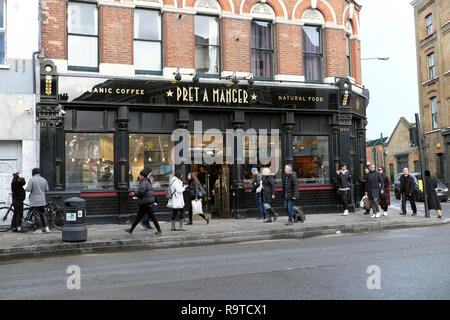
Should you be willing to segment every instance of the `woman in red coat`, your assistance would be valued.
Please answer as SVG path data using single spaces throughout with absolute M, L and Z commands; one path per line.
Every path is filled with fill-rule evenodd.
M 380 206 L 383 211 L 383 215 L 386 216 L 388 215 L 387 211 L 390 204 L 390 180 L 388 176 L 386 175 L 384 166 L 379 166 L 378 170 L 382 177 L 384 185 L 384 193 L 380 193 L 378 200 L 380 204 Z

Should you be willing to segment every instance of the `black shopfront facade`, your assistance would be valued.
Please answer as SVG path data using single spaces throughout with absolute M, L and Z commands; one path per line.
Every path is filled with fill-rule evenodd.
M 248 131 L 267 129 L 269 148 L 275 148 L 279 167 L 273 172 L 277 186 L 275 207 L 283 207 L 281 184 L 284 164 L 291 164 L 298 177 L 300 196 L 297 202 L 308 213 L 336 212 L 339 208 L 335 184 L 336 171 L 340 162 L 346 162 L 355 176 L 353 197 L 356 206 L 361 196 L 361 179 L 365 162 L 365 112 L 368 102 L 368 91 L 357 95 L 348 79 L 339 79 L 335 85 L 312 85 L 301 83 L 296 85 L 271 82 L 249 85 L 246 80 L 236 84 L 231 82 L 209 81 L 204 82 L 91 77 L 59 74 L 51 61 L 44 61 L 41 66 L 41 91 L 37 111 L 40 124 L 40 165 L 43 176 L 47 178 L 50 187 L 49 198 L 62 200 L 71 196 L 86 198 L 88 215 L 91 221 L 123 221 L 136 212 L 138 206 L 129 194 L 136 188 L 139 171 L 150 167 L 158 201 L 158 213 L 167 214 L 165 192 L 168 182 L 175 170 L 196 172 L 200 179 L 207 187 L 208 199 L 205 209 L 216 216 L 238 218 L 256 216 L 254 194 L 250 192 L 251 168 L 271 165 L 246 158 L 244 163 L 201 163 L 190 161 L 180 164 L 173 162 L 172 150 L 178 141 L 172 141 L 171 136 L 175 129 L 185 129 L 193 133 L 195 123 L 200 123 L 203 131 L 215 129 L 225 134 L 227 129 Z M 207 140 L 198 145 L 192 140 L 192 149 L 208 147 Z M 254 147 L 248 138 L 245 145 L 245 155 Z M 270 134 L 278 130 L 279 136 Z

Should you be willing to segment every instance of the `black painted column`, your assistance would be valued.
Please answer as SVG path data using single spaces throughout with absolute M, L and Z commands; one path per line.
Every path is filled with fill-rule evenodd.
M 114 175 L 119 197 L 119 214 L 127 214 L 128 212 L 129 191 L 128 184 L 129 174 L 128 176 L 129 168 L 128 154 L 129 152 L 129 141 L 128 124 L 129 120 L 128 113 L 128 107 L 124 106 L 120 106 L 118 111 L 118 115 L 116 121 L 115 146 L 115 151 L 116 159 L 118 159 L 118 163 L 115 163 L 115 173 Z
M 366 138 L 365 129 L 367 122 L 366 120 L 361 120 L 360 126 L 357 130 L 357 154 L 359 161 L 359 167 L 355 169 L 355 180 L 356 188 L 355 186 L 356 207 L 359 207 L 359 201 L 362 197 L 365 191 L 364 190 L 365 185 L 363 181 L 364 177 L 364 171 L 366 160 L 366 153 L 365 142 Z
M 47 180 L 49 187 L 50 191 L 54 191 L 56 188 L 56 173 L 55 156 L 56 140 L 55 138 L 56 128 L 54 123 L 49 121 L 41 121 L 40 124 L 40 160 L 39 164 L 41 171 L 41 176 Z
M 293 139 L 293 130 L 295 123 L 294 112 L 286 112 L 284 122 L 282 122 L 283 133 L 282 134 L 282 147 L 283 151 L 282 154 L 282 162 L 281 168 L 284 173 L 284 165 L 288 164 L 293 165 L 293 145 L 292 147 Z
M 65 186 L 65 146 L 64 123 L 64 119 L 62 116 L 62 120 L 56 124 L 55 139 L 55 190 L 63 190 Z
M 245 190 L 244 186 L 243 175 L 243 164 L 238 164 L 237 151 L 237 139 L 233 137 L 234 141 L 234 161 L 232 165 L 231 164 L 232 180 L 231 185 L 232 197 L 231 201 L 232 205 L 232 217 L 238 219 L 246 217 L 246 209 L 244 205 Z M 245 115 L 243 111 L 234 111 L 234 118 L 232 123 L 234 130 L 243 130 L 243 126 L 245 122 Z

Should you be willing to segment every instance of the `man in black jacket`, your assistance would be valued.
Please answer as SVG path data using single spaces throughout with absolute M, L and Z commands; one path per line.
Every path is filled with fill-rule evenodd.
M 20 176 L 20 172 L 18 172 L 13 174 L 13 179 L 11 183 L 12 196 L 14 209 L 14 213 L 11 224 L 12 230 L 14 232 L 21 232 L 21 228 L 23 215 L 23 203 L 25 199 L 26 195 L 25 191 L 23 187 L 26 183 L 24 178 Z
M 375 171 L 375 165 L 371 164 L 369 168 L 369 172 L 366 176 L 366 180 L 365 193 L 371 201 L 371 206 L 373 211 L 372 218 L 379 218 L 381 215 L 380 207 L 379 206 L 378 199 L 380 192 L 384 194 L 384 183 L 382 178 L 379 172 Z
M 285 199 L 284 204 L 285 208 L 287 208 L 289 214 L 288 223 L 285 225 L 293 225 L 293 221 L 295 213 L 293 208 L 294 206 L 294 201 L 299 198 L 298 183 L 296 173 L 292 171 L 292 167 L 290 165 L 286 165 L 284 170 L 285 172 L 285 176 L 283 184 L 283 190 Z
M 411 207 L 413 211 L 413 215 L 417 215 L 417 210 L 414 197 L 415 196 L 416 186 L 415 182 L 413 177 L 409 175 L 409 171 L 408 168 L 404 168 L 403 171 L 403 175 L 401 175 L 400 180 L 400 189 L 402 204 L 402 211 L 401 215 L 406 215 L 406 201 L 409 199 Z
M 259 214 L 257 218 L 258 220 L 264 218 L 265 220 L 266 216 L 266 211 L 264 207 L 263 201 L 262 184 L 262 175 L 259 173 L 257 168 L 252 168 L 251 170 L 253 177 L 252 183 L 251 185 L 251 189 L 255 194 L 255 198 Z
M 351 182 L 351 177 L 352 179 L 351 173 L 348 169 L 347 171 L 347 165 L 344 163 L 342 163 L 339 171 L 337 171 L 338 188 L 338 193 L 340 197 L 343 204 L 344 212 L 343 214 L 344 216 L 348 215 L 348 203 L 350 202 Z

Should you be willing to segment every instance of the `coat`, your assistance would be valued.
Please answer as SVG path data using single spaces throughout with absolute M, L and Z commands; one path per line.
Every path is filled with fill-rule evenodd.
M 338 186 L 340 190 L 349 190 L 351 187 L 351 182 L 352 176 L 350 171 L 348 170 L 347 170 L 343 172 L 339 170 L 339 174 L 337 176 Z
M 186 198 L 190 200 L 189 201 L 193 200 L 197 200 L 201 197 L 199 197 L 200 191 L 200 185 L 192 179 L 191 179 L 189 180 L 188 181 L 188 187 L 185 192 L 186 194 Z
M 134 193 L 138 198 L 138 204 L 141 205 L 146 205 L 153 204 L 155 201 L 155 197 L 153 188 L 151 182 L 148 178 L 143 178 L 139 183 L 138 190 Z
M 442 210 L 441 205 L 436 192 L 437 183 L 437 179 L 435 177 L 431 176 L 427 176 L 426 175 L 424 184 L 426 189 L 428 202 L 429 209 L 440 210 Z
M 171 189 L 172 193 L 172 197 L 168 201 L 167 207 L 175 209 L 180 209 L 184 208 L 185 204 L 183 194 L 184 190 L 182 181 L 176 177 L 173 177 L 170 181 L 169 185 Z
M 402 174 L 400 178 L 400 191 L 401 193 L 405 193 L 407 196 L 412 195 L 415 193 L 416 187 L 414 179 L 411 175 L 405 176 Z
M 367 174 L 366 178 L 365 193 L 366 191 L 369 198 L 378 198 L 381 190 L 384 189 L 384 183 L 382 178 L 379 172 L 375 171 L 371 171 Z
M 264 176 L 262 177 L 263 187 L 263 202 L 266 203 L 271 204 L 273 200 L 272 197 L 273 196 L 275 195 L 275 184 L 273 176 Z
M 380 204 L 382 200 L 388 207 L 390 204 L 390 180 L 388 176 L 384 173 L 383 173 L 382 177 L 384 184 L 384 194 L 382 195 L 380 194 L 379 202 Z
M 46 203 L 45 192 L 48 192 L 49 190 L 48 184 L 45 178 L 41 177 L 38 173 L 29 180 L 27 185 L 26 187 L 26 191 L 30 192 L 29 199 L 31 207 L 35 207 L 44 206 L 48 203 Z
M 262 180 L 263 175 L 259 173 L 255 175 L 254 175 L 252 180 L 251 187 L 252 192 L 254 192 L 256 193 L 258 188 L 260 187 L 260 184 Z
M 26 196 L 26 195 L 25 191 L 23 187 L 26 183 L 24 178 L 21 178 L 17 179 L 13 179 L 11 183 L 12 197 L 15 200 L 25 200 Z
M 287 175 L 284 177 L 283 186 L 283 192 L 286 200 L 291 200 L 294 196 L 297 200 L 299 197 L 298 184 L 297 177 L 295 172 L 291 172 L 293 173 Z

